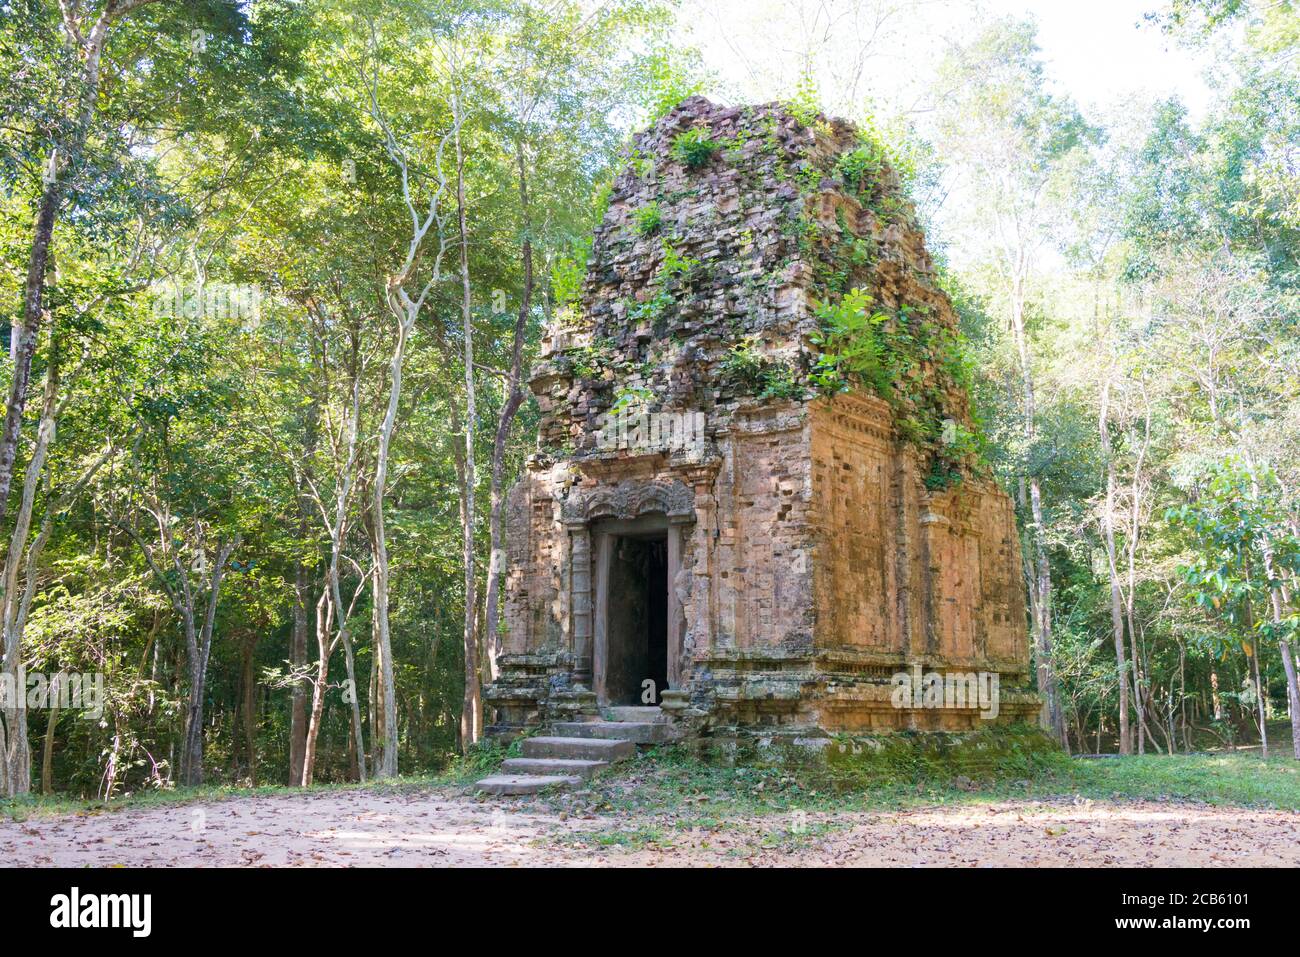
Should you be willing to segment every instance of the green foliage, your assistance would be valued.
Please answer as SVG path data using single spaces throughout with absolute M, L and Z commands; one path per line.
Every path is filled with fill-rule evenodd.
M 655 326 L 663 320 L 674 306 L 675 301 L 671 293 L 665 289 L 659 288 L 654 295 L 645 300 L 631 304 L 627 311 L 628 320 L 637 325 L 645 323 Z
M 705 86 L 705 77 L 697 51 L 665 46 L 657 49 L 646 57 L 642 65 L 644 79 L 642 96 L 648 113 L 648 122 L 652 123 L 666 115 L 686 98 L 703 93 Z
M 724 377 L 751 390 L 761 389 L 761 375 L 763 367 L 763 358 L 756 346 L 756 340 L 752 337 L 747 337 L 729 347 L 721 363 L 721 370 Z
M 634 211 L 633 216 L 634 223 L 637 234 L 641 236 L 647 236 L 659 230 L 662 222 L 662 212 L 658 203 L 652 201 Z
M 568 253 L 556 257 L 551 269 L 551 284 L 552 294 L 558 306 L 572 305 L 580 300 L 591 249 L 591 241 L 589 237 L 572 243 Z
M 889 318 L 884 312 L 870 312 L 871 297 L 863 290 L 854 288 L 836 303 L 815 303 L 813 308 L 821 326 L 810 340 L 821 350 L 810 378 L 819 389 L 828 394 L 845 391 L 856 384 L 887 400 L 893 397 L 895 370 L 893 357 L 889 354 L 883 327 Z
M 867 183 L 881 172 L 887 160 L 886 150 L 880 143 L 863 131 L 861 145 L 843 154 L 837 161 L 836 170 L 844 184 L 855 191 L 861 191 Z
M 685 280 L 700 266 L 699 260 L 691 257 L 683 256 L 669 240 L 665 239 L 663 243 L 663 258 L 659 271 L 659 278 L 662 283 Z
M 946 389 L 969 386 L 972 362 L 959 333 L 927 324 L 927 317 L 901 310 L 898 316 L 870 309 L 871 299 L 864 289 L 853 288 L 837 302 L 816 302 L 813 307 L 820 326 L 810 339 L 820 352 L 808 379 L 821 393 L 831 395 L 860 387 L 889 402 L 895 409 L 895 423 L 901 435 L 927 453 L 930 467 L 924 478 L 927 489 L 938 491 L 957 483 L 970 468 L 983 460 L 985 445 L 981 433 L 950 417 Z M 927 381 L 922 363 L 934 366 L 938 381 Z
M 709 130 L 699 127 L 693 127 L 675 136 L 669 151 L 674 158 L 691 170 L 699 169 L 708 164 L 724 145 L 710 137 Z
M 642 387 L 622 387 L 617 392 L 614 401 L 609 410 L 611 414 L 617 414 L 634 409 L 643 407 L 654 399 L 654 394 L 650 389 Z
M 739 391 L 761 399 L 789 399 L 802 398 L 806 392 L 793 365 L 764 356 L 760 350 L 757 336 L 748 336 L 730 346 L 720 365 L 721 378 Z
M 784 103 L 787 110 L 803 125 L 809 127 L 824 127 L 825 123 L 820 102 L 820 96 L 816 80 L 810 72 L 804 72 L 798 80 L 793 96 Z
M 1167 509 L 1166 519 L 1186 532 L 1195 557 L 1178 568 L 1188 587 L 1187 598 L 1208 613 L 1230 624 L 1240 637 L 1248 657 L 1253 654 L 1257 634 L 1268 640 L 1289 639 L 1300 627 L 1300 617 L 1293 612 L 1271 621 L 1266 611 L 1273 593 L 1282 591 L 1300 570 L 1300 541 L 1281 506 L 1275 477 L 1271 473 L 1255 474 L 1241 462 L 1232 458 L 1215 466 L 1197 488 L 1195 500 Z

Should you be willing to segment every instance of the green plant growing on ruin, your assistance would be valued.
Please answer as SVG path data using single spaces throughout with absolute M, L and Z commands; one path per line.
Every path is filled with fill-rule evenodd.
M 807 161 L 799 170 L 796 175 L 796 179 L 800 193 L 804 195 L 812 194 L 819 191 L 824 177 L 823 171 L 813 162 Z
M 608 369 L 622 371 L 626 366 L 626 362 L 617 358 L 617 344 L 607 336 L 589 344 L 571 347 L 564 352 L 573 374 L 579 378 L 590 379 L 599 377 Z
M 798 373 L 792 363 L 772 362 L 763 368 L 760 373 L 761 387 L 759 399 L 795 399 L 804 397 L 805 389 L 799 380 Z
M 647 236 L 659 230 L 662 223 L 662 212 L 658 202 L 652 201 L 636 209 L 633 214 L 634 226 L 638 235 Z
M 651 299 L 640 302 L 630 304 L 627 311 L 628 319 L 636 325 L 647 323 L 653 325 L 659 322 L 665 316 L 674 304 L 674 300 L 671 293 L 661 287 Z
M 636 176 L 641 179 L 645 179 L 654 171 L 654 162 L 653 157 L 645 153 L 638 147 L 632 147 L 629 156 L 629 162 Z
M 838 303 L 821 302 L 813 305 L 821 327 L 810 339 L 821 350 L 811 376 L 813 383 L 824 392 L 830 394 L 846 391 L 854 384 L 859 384 L 886 400 L 892 398 L 896 364 L 887 345 L 884 326 L 889 318 L 884 312 L 870 312 L 871 298 L 863 289 L 855 288 L 843 296 Z
M 669 239 L 665 238 L 663 242 L 664 257 L 660 267 L 659 277 L 662 282 L 666 283 L 674 279 L 686 279 L 701 264 L 698 259 L 682 255 Z
M 722 359 L 720 369 L 723 379 L 743 391 L 762 399 L 802 397 L 805 391 L 799 380 L 797 371 L 792 364 L 766 358 L 760 352 L 757 336 L 749 335 L 732 345 Z
M 724 157 L 730 161 L 737 162 L 743 158 L 744 147 L 749 140 L 750 132 L 743 125 L 733 137 L 725 138 L 722 142 Z
M 906 218 L 908 207 L 907 198 L 901 185 L 915 177 L 915 164 L 913 160 L 900 154 L 882 134 L 871 119 L 867 118 L 858 131 L 858 146 L 840 156 L 836 163 L 836 172 L 842 183 L 866 206 L 886 220 Z M 887 169 L 891 171 L 887 187 L 884 174 Z
M 757 348 L 757 337 L 749 336 L 730 346 L 723 358 L 720 368 L 724 377 L 735 384 L 755 391 L 760 385 L 763 359 Z
M 699 127 L 694 127 L 675 136 L 670 151 L 671 155 L 689 169 L 698 169 L 706 165 L 722 147 L 721 143 L 712 139 L 706 129 Z
M 591 345 L 585 345 L 570 349 L 566 352 L 573 374 L 579 378 L 588 379 L 595 378 L 602 370 L 604 365 L 603 358 L 595 347 Z
M 812 259 L 816 284 L 827 294 L 841 294 L 847 290 L 855 276 L 872 261 L 875 246 L 868 240 L 856 236 L 848 224 L 842 208 L 837 208 L 835 216 L 840 238 L 829 247 L 819 241 L 824 234 L 820 229 L 815 235 L 810 232 L 806 241 L 805 257 Z
M 572 333 L 580 331 L 583 325 L 581 314 L 576 303 L 569 303 L 557 307 L 554 313 L 553 324 L 556 328 Z
M 610 412 L 616 415 L 629 409 L 645 406 L 654 398 L 654 393 L 647 387 L 624 387 L 619 389 L 610 408 Z
M 861 193 L 865 185 L 873 179 L 884 168 L 887 158 L 886 150 L 882 143 L 860 134 L 860 146 L 841 155 L 836 164 L 836 171 L 845 186 L 857 193 Z
M 614 176 L 612 171 L 599 181 L 593 188 L 590 201 L 590 206 L 594 222 L 598 223 L 602 222 L 609 208 L 613 194 Z
M 946 434 L 944 440 L 949 456 L 957 460 L 965 460 L 969 458 L 982 459 L 986 452 L 986 440 L 983 434 L 977 429 L 970 429 L 953 419 L 950 426 L 946 421 L 945 429 Z
M 925 453 L 929 467 L 922 481 L 930 491 L 942 490 L 960 481 L 969 467 L 983 460 L 983 436 L 947 414 L 946 382 L 958 385 L 968 382 L 972 370 L 958 332 L 929 325 L 923 312 L 902 307 L 896 316 L 870 309 L 871 299 L 863 289 L 854 288 L 837 303 L 816 303 L 814 307 L 821 327 L 810 339 L 821 351 L 809 378 L 821 392 L 833 395 L 859 386 L 886 400 L 896 409 L 895 426 L 900 437 Z M 930 382 L 925 361 L 933 361 L 939 380 Z
M 831 133 L 830 124 L 822 114 L 818 87 L 815 79 L 810 71 L 805 71 L 797 82 L 794 94 L 785 104 L 788 111 L 804 126 L 826 134 Z
M 974 390 L 978 365 L 977 359 L 966 339 L 959 330 L 951 330 L 940 325 L 934 335 L 935 350 L 939 357 L 940 364 L 944 372 L 959 388 L 968 393 Z
M 640 68 L 644 76 L 645 100 L 650 122 L 653 123 L 669 113 L 685 99 L 703 92 L 705 88 L 704 75 L 698 54 L 689 48 L 674 46 L 665 46 L 655 51 L 641 61 Z

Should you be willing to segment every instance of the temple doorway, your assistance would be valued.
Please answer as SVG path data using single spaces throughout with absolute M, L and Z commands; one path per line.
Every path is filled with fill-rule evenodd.
M 659 705 L 661 692 L 669 687 L 669 612 L 670 558 L 668 525 L 664 515 L 648 515 L 634 520 L 601 522 L 596 526 L 596 640 L 593 667 L 597 696 L 602 705 Z

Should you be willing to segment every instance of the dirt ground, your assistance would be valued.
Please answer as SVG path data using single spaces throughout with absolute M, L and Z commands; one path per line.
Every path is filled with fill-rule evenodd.
M 1300 866 L 1300 813 L 1147 802 L 1021 801 L 837 814 L 795 812 L 735 817 L 566 813 L 538 802 L 515 799 L 478 800 L 447 790 L 376 792 L 359 789 L 138 807 L 0 821 L 0 864 L 7 866 L 703 866 L 951 866 L 984 867 L 1032 865 L 1225 866 Z

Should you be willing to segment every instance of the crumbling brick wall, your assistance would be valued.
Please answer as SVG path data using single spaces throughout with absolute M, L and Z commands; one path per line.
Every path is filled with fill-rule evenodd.
M 1028 655 L 1018 547 L 1011 504 L 985 473 L 965 438 L 974 430 L 957 350 L 957 317 L 941 289 L 913 211 L 880 145 L 842 121 L 796 115 L 780 104 L 726 108 L 692 97 L 635 139 L 592 241 L 580 298 L 558 309 L 530 381 L 541 410 L 538 451 L 510 498 L 504 677 L 487 694 L 505 725 L 517 725 L 544 715 L 552 702 L 589 694 L 609 635 L 602 605 L 597 537 L 602 523 L 666 514 L 674 566 L 670 576 L 676 680 L 707 725 L 838 728 L 953 727 L 970 723 L 970 713 L 934 716 L 889 707 L 889 675 L 902 667 L 994 669 L 1014 688 L 1027 681 Z M 870 383 L 826 374 L 824 310 L 855 288 L 867 293 L 891 381 Z M 605 428 L 615 414 L 645 423 L 662 414 L 699 416 L 703 433 L 689 448 L 666 445 L 636 424 L 612 444 Z M 1009 700 L 1016 717 L 1034 712 L 1035 698 L 1017 691 Z

